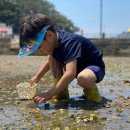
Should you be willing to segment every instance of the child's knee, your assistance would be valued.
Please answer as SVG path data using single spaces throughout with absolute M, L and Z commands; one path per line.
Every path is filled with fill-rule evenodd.
M 86 70 L 79 73 L 77 77 L 78 86 L 79 85 L 82 87 L 90 87 L 94 85 L 95 85 L 96 77 L 93 73 L 92 74 L 90 70 L 89 72 L 86 68 Z

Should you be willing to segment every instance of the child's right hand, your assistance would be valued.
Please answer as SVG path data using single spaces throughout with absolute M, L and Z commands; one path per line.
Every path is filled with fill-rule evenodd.
M 33 83 L 38 83 L 40 81 L 40 77 L 39 79 L 36 75 L 32 77 L 29 82 L 31 85 L 31 86 L 35 84 Z

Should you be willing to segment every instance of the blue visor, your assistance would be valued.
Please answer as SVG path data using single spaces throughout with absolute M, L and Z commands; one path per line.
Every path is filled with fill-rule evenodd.
M 20 48 L 18 56 L 21 57 L 26 56 L 35 52 L 40 46 L 41 45 L 44 38 L 46 34 L 48 28 L 52 26 L 53 25 L 48 25 L 46 26 L 38 33 L 34 39 L 34 41 L 32 38 L 31 42 L 34 44 L 31 46 L 27 43 L 25 43 L 25 45 L 21 48 Z

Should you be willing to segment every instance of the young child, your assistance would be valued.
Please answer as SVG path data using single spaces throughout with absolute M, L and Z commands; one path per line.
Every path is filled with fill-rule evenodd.
M 48 60 L 43 64 L 39 70 L 30 80 L 30 84 L 38 83 L 43 75 L 51 69 L 56 80 L 54 87 L 53 87 L 48 91 L 43 93 L 37 94 L 34 98 L 35 103 L 44 102 L 50 99 L 55 98 L 59 100 L 69 98 L 68 86 L 71 81 L 75 78 L 77 78 L 77 82 L 83 89 L 83 91 L 89 101 L 101 102 L 102 99 L 97 88 L 96 83 L 99 83 L 103 78 L 105 74 L 105 67 L 104 63 L 102 59 L 102 54 L 89 40 L 82 36 L 75 34 L 68 33 L 60 30 L 56 30 L 51 20 L 46 16 L 42 14 L 36 14 L 25 17 L 22 21 L 21 23 L 20 34 L 20 46 L 21 48 L 19 54 L 20 57 L 28 55 L 38 50 L 48 55 Z

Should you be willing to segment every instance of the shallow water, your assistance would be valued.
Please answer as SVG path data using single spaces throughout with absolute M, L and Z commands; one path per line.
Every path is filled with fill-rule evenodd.
M 0 56 L 1 65 L 0 66 L 0 126 L 0 130 L 9 130 L 7 129 L 14 130 L 85 130 L 89 129 L 94 130 L 130 130 L 130 58 L 105 57 L 104 61 L 106 62 L 106 75 L 103 81 L 98 84 L 99 90 L 104 99 L 101 104 L 97 104 L 87 101 L 87 99 L 82 96 L 82 88 L 76 85 L 76 80 L 71 83 L 69 87 L 70 96 L 70 100 L 66 101 L 57 102 L 53 101 L 49 101 L 49 107 L 47 104 L 46 108 L 39 109 L 36 105 L 32 100 L 19 100 L 16 89 L 17 84 L 24 81 L 28 81 L 31 76 L 36 72 L 40 65 L 44 61 L 45 57 L 30 57 L 22 59 L 19 59 L 15 56 Z M 50 72 L 42 78 L 40 82 L 38 87 L 37 92 L 49 90 L 48 89 L 53 86 L 53 79 Z

